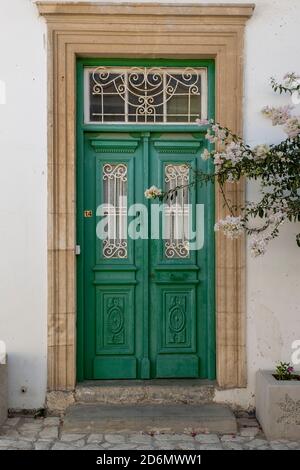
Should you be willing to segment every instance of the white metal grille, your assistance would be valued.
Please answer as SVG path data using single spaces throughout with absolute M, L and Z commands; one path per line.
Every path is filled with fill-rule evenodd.
M 103 175 L 104 197 L 105 210 L 108 220 L 107 229 L 108 227 L 107 237 L 103 242 L 103 256 L 110 259 L 115 258 L 122 259 L 127 258 L 127 172 L 127 165 L 123 163 L 114 164 L 110 163 L 105 163 L 103 166 Z
M 164 68 L 154 67 L 150 68 L 140 67 L 98 67 L 85 69 L 85 123 L 194 123 L 197 118 L 207 119 L 207 68 Z
M 166 221 L 165 219 L 167 239 L 165 242 L 165 256 L 168 258 L 185 258 L 189 257 L 188 235 L 189 231 L 189 212 L 188 208 L 189 200 L 189 195 L 187 187 L 186 189 L 180 189 L 173 199 L 168 198 L 168 204 L 165 213 Z M 165 173 L 166 191 L 168 191 L 182 185 L 187 185 L 189 180 L 189 167 L 185 164 L 167 164 L 165 167 Z

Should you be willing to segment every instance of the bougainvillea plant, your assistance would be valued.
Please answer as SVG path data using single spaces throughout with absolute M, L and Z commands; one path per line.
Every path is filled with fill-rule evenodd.
M 270 241 L 279 235 L 280 227 L 287 222 L 300 222 L 300 116 L 293 115 L 293 106 L 287 105 L 277 108 L 268 106 L 262 109 L 263 115 L 271 120 L 274 126 L 281 125 L 288 137 L 278 144 L 271 145 L 261 144 L 252 148 L 245 143 L 243 139 L 226 128 L 215 122 L 198 120 L 198 124 L 207 126 L 206 140 L 218 149 L 214 150 L 205 149 L 202 155 L 203 160 L 212 160 L 214 170 L 210 173 L 198 171 L 193 174 L 188 186 L 217 181 L 221 190 L 228 213 L 226 217 L 216 223 L 215 230 L 223 232 L 225 236 L 234 239 L 245 233 L 250 236 L 250 249 L 254 257 L 264 254 Z M 260 195 L 259 200 L 254 202 L 248 201 L 242 206 L 234 206 L 225 194 L 224 187 L 225 183 L 234 183 L 244 177 L 248 180 L 257 180 L 260 185 Z M 293 73 L 285 75 L 283 83 L 277 83 L 275 79 L 271 79 L 271 86 L 275 92 L 295 94 L 300 92 L 299 77 Z M 156 199 L 173 198 L 179 190 L 187 189 L 179 186 L 165 193 L 160 188 L 153 186 L 144 193 L 147 198 Z M 300 248 L 300 232 L 296 237 L 297 244 Z

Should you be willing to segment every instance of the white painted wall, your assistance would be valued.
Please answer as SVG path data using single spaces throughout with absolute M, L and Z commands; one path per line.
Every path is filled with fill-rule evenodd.
M 44 44 L 45 24 L 38 16 L 32 0 L 2 0 L 0 7 L 0 80 L 6 81 L 7 103 L 0 106 L 0 155 L 2 166 L 0 177 L 0 211 L 1 219 L 0 242 L 0 339 L 6 340 L 9 356 L 9 369 L 10 407 L 35 408 L 43 405 L 46 387 L 46 314 L 47 292 L 46 261 L 46 159 L 46 52 Z M 220 401 L 226 400 L 245 407 L 254 405 L 254 372 L 260 368 L 272 368 L 277 360 L 290 360 L 292 340 L 300 338 L 300 252 L 295 245 L 294 236 L 300 229 L 299 226 L 287 226 L 283 231 L 282 237 L 273 243 L 269 251 L 263 258 L 254 260 L 249 256 L 247 260 L 247 323 L 248 389 L 218 392 L 216 399 Z M 269 122 L 260 116 L 260 109 L 267 104 L 277 104 L 287 99 L 275 96 L 268 85 L 270 75 L 282 76 L 287 70 L 300 72 L 298 62 L 300 51 L 298 28 L 300 17 L 300 0 L 256 0 L 256 10 L 246 29 L 245 61 L 245 137 L 250 144 L 279 141 L 283 136 L 279 129 L 271 127 Z M 244 0 L 222 0 L 222 3 L 248 3 Z M 248 187 L 249 198 L 255 195 L 255 189 Z M 29 388 L 24 395 L 19 390 L 23 385 Z M 202 3 L 189 0 L 185 3 Z M 204 3 L 217 3 L 210 0 Z
M 46 142 L 46 52 L 44 46 L 44 23 L 38 17 L 36 9 L 29 0 L 2 0 L 0 6 L 0 79 L 6 82 L 6 104 L 0 104 L 0 157 L 1 161 L 0 186 L 0 338 L 6 342 L 9 360 L 9 407 L 36 408 L 43 405 L 46 386 L 46 304 L 47 300 L 46 255 L 46 209 L 47 205 Z M 20 390 L 23 385 L 29 390 L 23 394 Z

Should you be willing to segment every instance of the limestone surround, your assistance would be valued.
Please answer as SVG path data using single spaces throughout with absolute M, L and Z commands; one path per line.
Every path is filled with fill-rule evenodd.
M 241 135 L 242 126 L 243 68 L 243 41 L 245 24 L 255 10 L 253 4 L 133 4 L 62 3 L 36 2 L 39 12 L 46 20 L 48 28 L 48 391 L 72 391 L 76 384 L 76 270 L 75 247 L 76 241 L 75 224 L 76 212 L 75 175 L 75 133 L 76 121 L 75 96 L 76 92 L 75 73 L 76 57 L 97 57 L 184 58 L 189 59 L 214 58 L 216 65 L 216 119 Z M 231 241 L 218 234 L 216 240 L 216 332 L 217 354 L 217 382 L 221 388 L 246 387 L 245 324 L 245 239 Z M 225 189 L 233 204 L 244 201 L 244 183 L 237 183 Z M 216 219 L 222 217 L 226 212 L 218 187 L 216 193 Z

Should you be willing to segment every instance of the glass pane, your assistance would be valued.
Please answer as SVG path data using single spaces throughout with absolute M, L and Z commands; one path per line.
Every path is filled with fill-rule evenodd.
M 189 230 L 189 211 L 188 207 L 189 201 L 189 194 L 188 189 L 180 189 L 177 194 L 171 201 L 170 197 L 167 202 L 167 206 L 165 214 L 165 233 L 166 237 L 165 246 L 165 256 L 170 259 L 183 258 L 188 258 L 189 256 L 188 236 Z M 189 167 L 185 164 L 167 164 L 165 167 L 165 174 L 166 192 L 178 186 L 187 185 L 189 180 Z
M 127 165 L 123 163 L 114 164 L 110 163 L 103 164 L 103 175 L 104 197 L 105 210 L 108 219 L 107 229 L 108 227 L 107 238 L 103 242 L 103 256 L 110 259 L 114 258 L 121 259 L 127 258 L 127 172 Z

